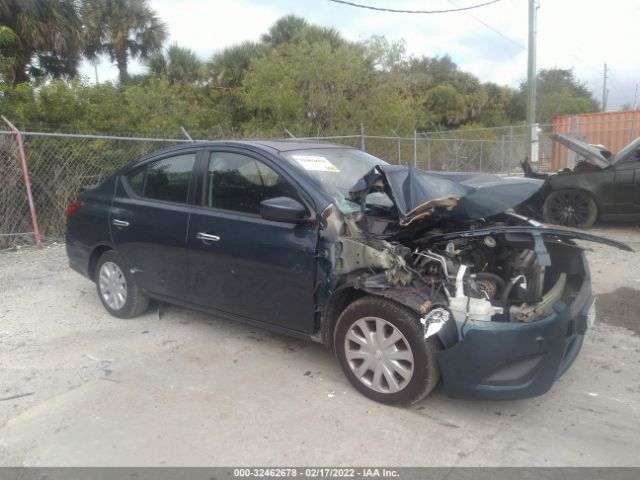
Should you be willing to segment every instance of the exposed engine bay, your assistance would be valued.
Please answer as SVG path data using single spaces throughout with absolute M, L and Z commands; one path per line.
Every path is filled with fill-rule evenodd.
M 585 274 L 581 260 L 581 249 L 570 241 L 542 239 L 537 227 L 528 226 L 534 235 L 506 222 L 495 219 L 491 221 L 475 222 L 479 228 L 463 231 L 463 225 L 452 223 L 449 230 L 432 229 L 429 235 L 413 240 L 396 241 L 390 238 L 385 240 L 365 235 L 356 241 L 345 237 L 338 242 L 338 273 L 352 277 L 357 288 L 393 299 L 422 314 L 427 329 L 430 323 L 444 323 L 453 317 L 462 332 L 468 321 L 503 322 L 534 322 L 551 314 L 555 303 L 563 299 L 568 302 L 577 293 Z M 509 223 L 526 224 L 515 215 Z M 433 327 L 427 336 L 438 331 Z
M 468 198 L 448 195 L 439 199 L 432 194 L 426 172 L 413 173 L 409 168 L 407 176 L 394 186 L 383 171 L 372 172 L 365 185 L 360 185 L 356 196 L 362 205 L 360 212 L 344 216 L 331 208 L 322 216 L 326 223 L 322 233 L 326 248 L 323 253 L 328 269 L 324 281 L 331 293 L 345 285 L 367 293 L 391 299 L 410 308 L 419 314 L 427 338 L 436 334 L 442 337 L 441 329 L 446 325 L 449 333 L 445 346 L 453 344 L 478 322 L 529 324 L 550 317 L 556 308 L 570 306 L 578 296 L 588 273 L 581 248 L 573 242 L 577 238 L 599 242 L 625 249 L 630 247 L 606 239 L 572 231 L 547 228 L 512 211 L 508 203 L 517 201 L 515 188 L 490 179 L 491 190 L 479 188 L 476 177 L 456 185 L 457 189 L 468 188 Z M 387 194 L 394 206 L 369 205 L 365 199 L 373 192 Z M 411 181 L 421 181 L 422 193 L 415 187 L 408 195 L 406 185 Z M 535 192 L 538 184 L 519 184 Z M 448 181 L 439 177 L 438 185 Z M 405 174 L 395 169 L 396 176 Z
M 569 286 L 567 280 L 569 274 L 576 275 L 585 272 L 565 270 L 547 262 L 541 262 L 533 247 L 534 240 L 521 235 L 488 234 L 469 238 L 465 237 L 436 241 L 427 248 L 416 248 L 413 254 L 413 267 L 417 274 L 432 287 L 431 302 L 449 310 L 458 322 L 475 321 L 532 322 L 543 318 L 552 313 L 554 304 L 564 296 Z M 571 254 L 567 246 L 561 246 L 566 254 Z M 441 310 L 437 315 L 445 314 Z

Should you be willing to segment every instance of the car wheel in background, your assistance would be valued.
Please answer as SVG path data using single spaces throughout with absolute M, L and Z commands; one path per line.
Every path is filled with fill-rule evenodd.
M 438 382 L 440 374 L 435 358 L 437 343 L 433 337 L 425 341 L 424 328 L 420 323 L 417 315 L 410 310 L 387 299 L 370 296 L 366 296 L 355 301 L 343 311 L 337 322 L 334 338 L 335 350 L 344 374 L 356 389 L 369 398 L 385 404 L 407 404 L 416 402 L 431 392 Z
M 584 228 L 588 228 L 592 227 L 596 220 L 598 215 L 597 205 L 591 196 L 586 193 L 576 190 L 565 189 L 552 192 L 546 199 L 543 206 L 543 215 L 545 222 L 555 224 L 571 227 Z
M 138 287 L 135 280 L 118 254 L 114 250 L 109 250 L 102 255 L 97 262 L 95 276 L 98 295 L 104 307 L 114 316 L 120 318 L 131 318 L 141 314 L 146 310 L 149 304 L 149 299 Z

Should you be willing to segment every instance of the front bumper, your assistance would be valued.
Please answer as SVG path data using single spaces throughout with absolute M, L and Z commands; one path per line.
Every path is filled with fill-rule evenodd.
M 521 399 L 543 394 L 549 390 L 554 382 L 569 368 L 579 353 L 585 334 L 589 327 L 589 311 L 594 301 L 588 267 L 583 257 L 585 277 L 580 289 L 570 305 L 558 301 L 551 316 L 529 324 L 470 321 L 463 338 L 454 345 L 437 353 L 437 359 L 441 370 L 445 392 L 452 397 L 469 397 L 491 399 Z

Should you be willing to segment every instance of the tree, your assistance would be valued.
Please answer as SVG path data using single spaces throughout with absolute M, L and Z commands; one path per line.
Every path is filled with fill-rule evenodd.
M 267 50 L 267 46 L 255 42 L 247 41 L 226 48 L 214 56 L 207 66 L 209 80 L 208 89 L 215 92 L 219 95 L 219 106 L 230 120 L 236 130 L 251 118 L 251 111 L 246 106 L 242 94 L 244 79 L 251 63 L 255 59 L 265 54 Z
M 128 64 L 130 59 L 148 60 L 152 55 L 161 51 L 163 42 L 167 36 L 167 30 L 166 26 L 149 6 L 147 0 L 84 0 L 83 9 L 83 19 L 85 23 L 85 31 L 86 39 L 85 54 L 90 60 L 94 60 L 101 54 L 107 54 L 111 61 L 116 63 L 119 73 L 119 79 L 122 84 L 128 80 Z
M 203 64 L 194 51 L 188 48 L 180 47 L 176 42 L 167 49 L 166 53 L 161 52 L 154 55 L 149 59 L 148 64 L 150 72 L 157 76 L 164 76 L 172 83 L 178 82 L 183 83 L 192 83 L 196 84 L 202 80 L 203 76 Z
M 334 50 L 328 41 L 310 44 L 305 42 L 283 45 L 252 61 L 244 81 L 244 104 L 255 113 L 245 125 L 251 130 L 271 131 L 275 134 L 281 134 L 283 126 L 301 135 L 320 135 L 352 130 L 361 122 L 366 122 L 371 132 L 379 131 L 388 134 L 390 129 L 413 131 L 414 117 L 408 101 L 402 94 L 402 86 L 395 82 L 396 77 L 380 76 L 367 56 L 367 50 L 360 44 L 346 44 Z
M 536 118 L 539 123 L 551 123 L 554 117 L 560 115 L 585 113 L 597 111 L 598 103 L 584 83 L 576 79 L 572 69 L 564 69 L 555 68 L 551 69 L 543 69 L 538 73 L 536 83 L 537 94 L 536 111 Z M 511 118 L 523 119 L 526 117 L 526 103 L 528 88 L 526 82 L 522 82 L 518 93 L 513 99 L 509 108 Z
M 240 87 L 247 71 L 252 60 L 264 54 L 266 50 L 260 43 L 246 41 L 239 44 L 233 45 L 214 55 L 208 66 L 210 76 L 217 85 L 224 87 Z
M 0 84 L 6 84 L 8 79 L 14 79 L 13 68 L 15 62 L 15 58 L 11 56 L 5 56 L 3 49 L 9 49 L 6 47 L 14 47 L 17 40 L 17 38 L 12 30 L 5 26 L 0 26 Z
M 449 126 L 458 124 L 467 117 L 467 107 L 464 96 L 455 89 L 452 85 L 446 84 L 441 84 L 430 89 L 425 93 L 424 106 L 433 124 L 445 126 Z
M 274 47 L 284 44 L 291 43 L 294 37 L 303 30 L 309 26 L 308 22 L 303 18 L 293 15 L 289 15 L 279 19 L 272 25 L 267 33 L 262 35 L 261 38 L 262 42 L 269 44 Z
M 65 76 L 70 77 L 76 74 L 82 47 L 82 27 L 76 0 L 59 0 L 55 1 L 41 0 L 22 1 L 18 0 L 0 0 L 0 23 L 5 29 L 6 34 L 14 37 L 16 41 L 5 41 L 0 44 L 0 56 L 5 59 L 11 59 L 11 66 L 4 75 L 7 82 L 11 85 L 26 82 L 32 77 L 40 77 L 50 76 L 56 78 Z
M 482 85 L 486 98 L 486 104 L 476 116 L 472 119 L 481 126 L 491 127 L 495 127 L 507 125 L 513 123 L 515 119 L 508 118 L 507 110 L 510 103 L 517 92 L 514 88 L 507 86 L 502 86 L 491 82 L 487 82 Z
M 309 24 L 305 19 L 293 15 L 289 15 L 279 19 L 272 25 L 267 33 L 261 36 L 262 42 L 273 47 L 277 47 L 288 44 L 295 44 L 305 42 L 310 44 L 324 42 L 328 42 L 331 48 L 335 49 L 345 44 L 345 42 L 339 32 L 332 28 L 323 27 Z

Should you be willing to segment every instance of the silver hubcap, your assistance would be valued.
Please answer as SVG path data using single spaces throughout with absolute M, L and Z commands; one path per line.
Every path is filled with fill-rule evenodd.
M 126 302 L 127 298 L 126 281 L 123 273 L 115 263 L 111 262 L 106 262 L 100 267 L 99 278 L 99 286 L 102 297 L 106 304 L 113 310 L 120 310 Z
M 382 393 L 395 393 L 405 388 L 412 378 L 414 367 L 414 358 L 409 343 L 403 334 L 395 327 L 383 319 L 375 317 L 366 317 L 358 320 L 352 324 L 345 338 L 345 355 L 352 372 L 361 382 L 374 391 Z

